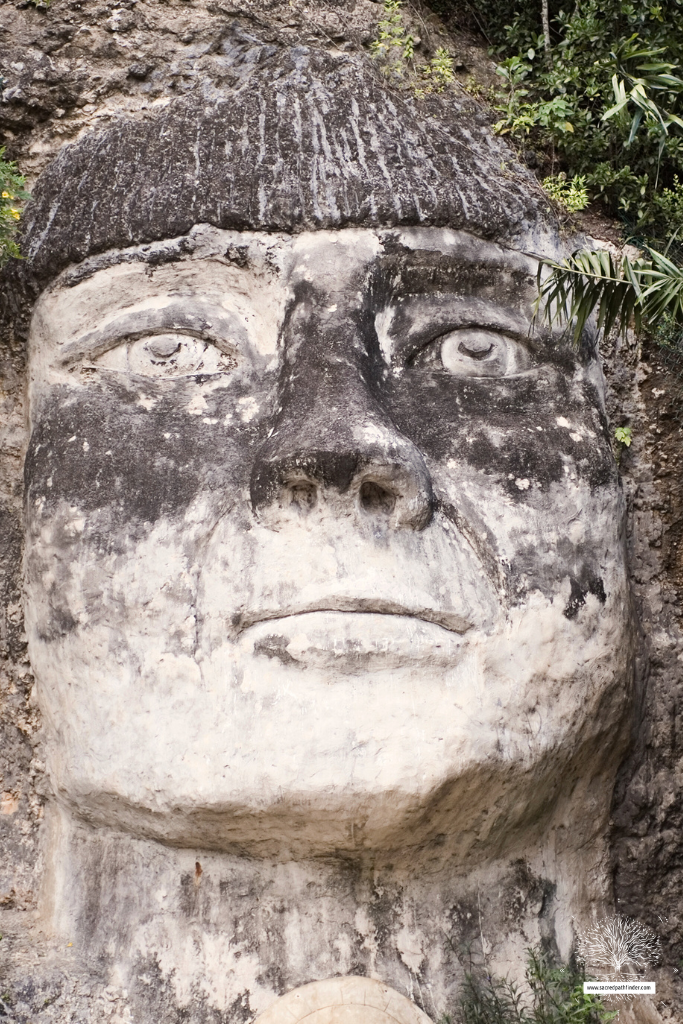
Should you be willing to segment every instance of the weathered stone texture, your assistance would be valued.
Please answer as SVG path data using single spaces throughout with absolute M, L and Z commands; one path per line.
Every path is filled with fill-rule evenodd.
M 487 177 L 511 156 L 483 134 L 487 115 L 465 96 L 424 101 L 433 115 L 426 130 L 410 98 L 381 94 L 376 71 L 358 53 L 373 38 L 381 8 L 370 0 L 298 1 L 84 3 L 77 0 L 53 0 L 48 10 L 6 3 L 0 12 L 3 86 L 0 123 L 9 152 L 33 180 L 65 143 L 72 143 L 38 191 L 34 235 L 37 272 L 48 276 L 68 262 L 108 248 L 182 235 L 198 220 L 233 228 L 296 229 L 369 223 L 446 223 L 499 236 L 534 218 L 538 207 L 531 180 L 512 167 L 494 186 Z M 127 992 L 113 982 L 107 957 L 89 951 L 88 940 L 124 945 L 130 936 L 107 934 L 107 911 L 134 902 L 144 931 L 144 900 L 135 901 L 136 878 L 156 878 L 169 903 L 169 930 L 198 955 L 197 928 L 219 943 L 225 931 L 239 932 L 241 910 L 235 892 L 262 909 L 257 924 L 249 918 L 234 954 L 246 979 L 259 972 L 243 965 L 267 946 L 271 974 L 251 981 L 253 991 L 278 991 L 309 980 L 312 960 L 320 974 L 382 972 L 436 1018 L 457 990 L 467 949 L 482 951 L 483 934 L 555 942 L 554 893 L 540 862 L 530 867 L 520 856 L 494 894 L 486 879 L 455 880 L 449 889 L 409 890 L 400 871 L 317 865 L 294 878 L 275 866 L 257 872 L 217 857 L 161 849 L 154 862 L 128 838 L 111 838 L 103 865 L 82 836 L 61 853 L 90 878 L 82 904 L 70 907 L 79 930 L 76 948 L 44 942 L 33 918 L 40 880 L 51 867 L 40 861 L 39 840 L 45 784 L 21 613 L 21 467 L 26 443 L 23 348 L 25 325 L 19 322 L 2 349 L 0 428 L 0 554 L 2 577 L 0 729 L 0 1012 L 13 1021 L 139 1021 L 248 1022 L 259 1008 L 247 988 L 232 1005 L 218 1012 L 216 992 L 184 989 L 153 952 L 137 965 L 135 987 Z M 679 1020 L 683 998 L 674 968 L 683 971 L 681 660 L 680 602 L 683 571 L 683 498 L 680 487 L 680 388 L 676 371 L 651 347 L 638 369 L 629 351 L 607 351 L 610 426 L 631 423 L 636 441 L 620 462 L 629 504 L 629 547 L 634 600 L 640 624 L 638 674 L 641 695 L 633 742 L 613 800 L 612 860 L 617 908 L 650 923 L 666 941 L 660 1010 L 664 1019 Z M 371 195 L 354 188 L 354 163 L 373 148 L 372 123 L 405 135 L 384 171 L 374 164 Z M 290 165 L 277 163 L 269 125 L 277 101 L 291 106 Z M 134 154 L 153 122 L 159 174 L 144 183 Z M 295 927 L 303 906 L 323 952 L 292 947 L 288 927 Z M 80 163 L 82 186 L 53 206 L 48 183 Z M 335 130 L 299 141 L 296 128 L 296 97 L 309 104 L 308 124 L 318 119 Z M 198 146 L 217 174 L 179 211 L 193 184 L 192 163 Z M 263 155 L 239 152 L 240 132 L 263 116 Z M 429 174 L 417 189 L 406 184 L 415 147 L 429 156 Z M 233 160 L 237 195 L 225 194 L 219 169 L 223 158 Z M 91 194 L 105 196 L 107 233 L 98 236 Z M 456 195 L 440 187 L 441 172 L 453 173 L 453 154 L 462 189 Z M 424 54 L 438 38 L 438 26 L 418 23 Z M 297 177 L 307 185 L 293 214 L 279 199 L 297 189 Z M 578 582 L 577 604 L 600 591 L 593 577 Z M 342 123 L 361 81 L 362 94 L 355 126 Z M 180 149 L 176 145 L 198 113 L 202 130 Z M 146 206 L 132 206 L 126 196 L 146 192 Z M 93 126 L 110 130 L 95 142 L 86 135 Z M 313 97 L 312 83 L 322 72 L 326 85 Z M 267 180 L 271 199 L 264 206 L 259 186 Z M 369 909 L 365 920 L 354 912 L 360 902 Z M 437 1001 L 426 990 L 437 977 Z
M 261 43 L 234 22 L 215 41 L 226 65 L 220 86 L 205 76 L 188 98 L 173 101 L 64 148 L 39 182 L 25 225 L 25 248 L 34 273 L 41 278 L 96 252 L 186 234 L 194 224 L 209 223 L 221 228 L 285 231 L 353 226 L 441 224 L 500 239 L 520 232 L 539 216 L 538 201 L 532 197 L 532 178 L 520 169 L 503 176 L 499 167 L 511 154 L 478 124 L 467 104 L 451 92 L 447 101 L 431 98 L 432 118 L 401 95 L 388 93 L 378 71 L 364 59 L 302 47 L 285 48 Z M 55 183 L 71 183 L 60 192 Z
M 37 711 L 31 699 L 32 679 L 23 628 L 21 573 L 22 541 L 22 501 L 21 468 L 25 444 L 24 401 L 25 355 L 18 346 L 3 345 L 0 349 L 0 571 L 0 906 L 8 910 L 25 910 L 35 905 L 36 828 L 42 815 L 41 799 L 34 785 L 40 769 L 40 759 L 34 748 L 38 721 Z
M 633 728 L 633 747 L 621 770 L 613 801 L 612 852 L 615 904 L 619 911 L 645 921 L 663 937 L 664 949 L 662 984 L 664 999 L 675 1015 L 681 1011 L 683 960 L 683 873 L 681 866 L 683 832 L 681 710 L 683 706 L 683 662 L 681 550 L 680 544 L 683 515 L 681 432 L 682 375 L 679 361 L 650 341 L 640 347 L 606 346 L 610 399 L 609 410 L 614 426 L 631 425 L 634 439 L 632 448 L 621 455 L 621 470 L 629 502 L 629 544 L 632 586 L 639 625 L 639 673 L 641 693 Z
M 105 119 L 123 108 L 136 109 L 162 97 L 192 88 L 199 76 L 220 81 L 225 62 L 220 56 L 220 39 L 231 18 L 241 16 L 246 27 L 265 29 L 271 42 L 277 39 L 301 43 L 322 42 L 334 48 L 337 42 L 347 47 L 370 40 L 380 11 L 368 0 L 343 5 L 270 3 L 259 0 L 247 0 L 243 3 L 159 3 L 85 4 L 75 0 L 55 0 L 49 11 L 28 4 L 6 5 L 3 11 L 3 72 L 5 77 L 3 127 L 16 135 L 22 156 L 40 166 L 59 145 L 97 117 Z

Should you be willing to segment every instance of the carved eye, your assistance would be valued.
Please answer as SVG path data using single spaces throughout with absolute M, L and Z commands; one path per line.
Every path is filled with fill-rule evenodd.
M 530 360 L 528 351 L 522 344 L 509 336 L 497 331 L 477 328 L 464 328 L 451 331 L 441 336 L 423 348 L 414 359 L 412 365 L 419 367 L 441 369 L 455 376 L 504 376 L 520 372 L 528 367 Z
M 125 342 L 108 351 L 95 360 L 96 364 L 110 369 L 159 378 L 166 378 L 197 373 L 216 373 L 231 369 L 236 365 L 235 359 L 224 353 L 211 343 L 186 335 L 168 333 L 155 335 L 130 342 Z

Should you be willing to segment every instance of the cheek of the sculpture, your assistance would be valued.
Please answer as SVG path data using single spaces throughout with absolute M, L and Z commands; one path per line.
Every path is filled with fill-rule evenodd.
M 137 530 L 154 522 L 162 515 L 182 515 L 201 491 L 221 492 L 223 505 L 233 505 L 244 493 L 268 400 L 268 387 L 255 388 L 252 381 L 238 381 L 232 386 L 219 379 L 158 382 L 107 374 L 104 381 L 85 387 L 57 386 L 41 397 L 25 465 L 29 516 L 36 509 L 49 509 L 61 500 L 89 515 L 108 509 L 112 526 L 117 523 L 124 536 L 134 536 Z
M 493 483 L 494 488 L 517 502 L 530 498 L 529 487 L 547 491 L 552 484 L 565 483 L 572 475 L 594 488 L 616 485 L 615 465 L 594 385 L 585 381 L 567 379 L 565 374 L 549 365 L 521 376 L 501 379 L 455 378 L 443 373 L 405 373 L 387 386 L 387 400 L 394 421 L 431 461 L 446 466 L 454 462 L 470 467 Z M 528 480 L 528 487 L 518 485 L 519 480 Z
M 125 662 L 134 676 L 155 653 L 179 651 L 192 658 L 196 645 L 196 593 L 203 548 L 220 517 L 229 514 L 247 529 L 249 471 L 259 433 L 259 395 L 223 387 L 207 387 L 194 380 L 164 385 L 118 380 L 114 375 L 102 384 L 74 389 L 63 385 L 43 395 L 26 458 L 28 614 L 36 640 L 41 646 L 64 639 L 75 648 L 84 645 L 84 667 L 90 656 L 89 639 L 99 627 L 110 640 L 92 640 L 102 672 L 116 674 Z M 107 667 L 107 643 L 112 648 L 109 671 Z

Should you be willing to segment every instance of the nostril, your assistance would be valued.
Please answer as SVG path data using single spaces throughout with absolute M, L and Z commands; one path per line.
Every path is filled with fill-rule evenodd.
M 367 512 L 378 513 L 391 514 L 394 510 L 396 503 L 396 495 L 392 492 L 373 481 L 365 481 L 361 486 L 359 494 L 361 507 Z
M 316 487 L 313 483 L 306 481 L 300 481 L 289 485 L 290 504 L 301 514 L 305 514 L 312 510 L 317 501 L 317 491 Z

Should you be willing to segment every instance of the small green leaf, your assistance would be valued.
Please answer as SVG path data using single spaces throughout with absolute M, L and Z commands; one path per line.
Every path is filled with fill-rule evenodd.
M 614 434 L 615 440 L 620 444 L 626 447 L 630 447 L 632 442 L 632 431 L 630 427 L 621 427 L 615 429 Z

